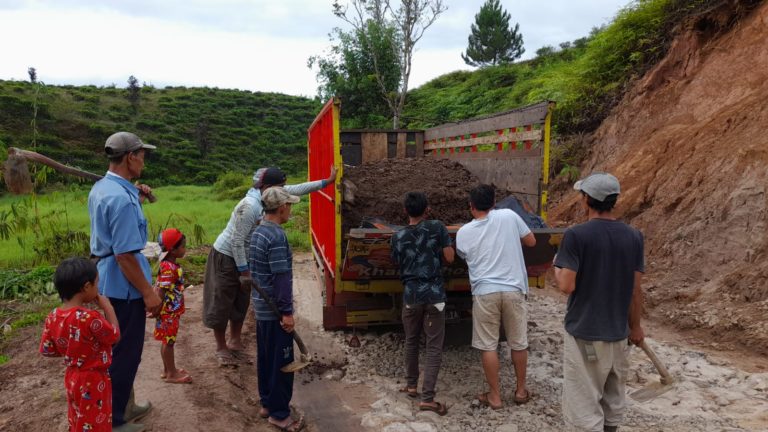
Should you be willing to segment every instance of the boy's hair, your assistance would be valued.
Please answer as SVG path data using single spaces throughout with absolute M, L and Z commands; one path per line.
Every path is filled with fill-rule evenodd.
M 599 213 L 606 213 L 611 211 L 614 207 L 616 203 L 618 198 L 618 194 L 607 195 L 604 201 L 600 201 L 594 198 L 583 192 L 582 192 L 587 198 L 587 205 Z
M 418 217 L 423 216 L 428 206 L 428 201 L 426 195 L 422 192 L 409 192 L 405 194 L 404 203 L 404 207 L 407 214 L 411 217 Z
M 88 282 L 94 282 L 98 275 L 97 266 L 89 260 L 82 258 L 70 258 L 61 262 L 55 271 L 54 278 L 54 284 L 62 301 L 68 301 L 77 294 L 82 291 L 83 286 Z
M 471 190 L 469 194 L 471 203 L 474 208 L 480 211 L 488 211 L 495 205 L 495 189 L 492 185 L 482 184 Z

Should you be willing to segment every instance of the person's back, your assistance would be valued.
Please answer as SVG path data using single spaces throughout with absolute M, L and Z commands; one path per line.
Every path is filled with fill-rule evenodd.
M 558 265 L 566 267 L 575 267 L 579 269 L 576 276 L 576 290 L 569 296 L 564 328 L 572 335 L 580 339 L 589 340 L 615 341 L 624 339 L 629 335 L 628 316 L 634 283 L 635 271 L 643 267 L 643 239 L 639 231 L 618 220 L 596 218 L 568 229 L 558 255 Z
M 459 255 L 466 260 L 468 266 L 473 295 L 481 295 L 493 292 L 508 291 L 519 291 L 527 294 L 528 288 L 527 276 L 521 243 L 520 239 L 531 232 L 519 216 L 511 210 L 507 209 L 489 210 L 485 219 L 476 219 L 461 227 L 457 235 L 457 246 Z
M 392 257 L 399 264 L 401 280 L 404 286 L 404 303 L 412 305 L 419 304 L 434 304 L 446 301 L 442 268 L 443 256 L 443 248 L 451 246 L 451 241 L 447 230 L 442 222 L 435 220 L 422 220 L 414 225 L 409 225 L 394 234 L 391 241 L 392 245 Z

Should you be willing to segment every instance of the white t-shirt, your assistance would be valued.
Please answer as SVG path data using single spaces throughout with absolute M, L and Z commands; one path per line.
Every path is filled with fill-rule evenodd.
M 531 232 L 521 217 L 511 210 L 507 209 L 490 210 L 485 219 L 476 219 L 461 227 L 457 233 L 456 240 L 457 252 L 468 264 L 472 295 L 482 295 L 504 291 L 518 291 L 528 293 L 528 279 L 522 249 L 521 239 Z

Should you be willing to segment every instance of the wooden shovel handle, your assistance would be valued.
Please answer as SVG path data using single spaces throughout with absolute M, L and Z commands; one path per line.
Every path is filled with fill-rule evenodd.
M 259 285 L 252 280 L 251 283 L 252 287 L 258 292 L 261 297 L 279 319 L 281 315 L 275 303 L 274 302 Z M 302 340 L 296 330 L 291 333 L 293 338 L 297 345 L 301 354 L 305 356 L 309 356 L 308 351 Z
M 636 345 L 642 349 L 649 358 L 660 375 L 661 376 L 660 381 L 663 384 L 668 384 L 673 383 L 674 379 L 652 349 L 646 344 L 645 339 Z
M 56 161 L 38 153 L 13 147 L 8 149 L 8 156 L 16 156 L 48 166 L 57 171 L 62 173 L 76 176 L 94 181 L 102 180 L 103 176 L 69 166 Z M 148 200 L 153 204 L 157 199 L 152 193 L 146 195 L 140 191 L 140 194 L 145 195 Z

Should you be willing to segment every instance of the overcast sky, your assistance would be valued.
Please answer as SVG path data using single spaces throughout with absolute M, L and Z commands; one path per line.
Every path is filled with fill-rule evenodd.
M 0 79 L 27 80 L 27 67 L 34 66 L 38 72 L 38 79 L 49 84 L 84 84 L 125 86 L 129 75 L 159 87 L 169 85 L 202 86 L 279 92 L 296 95 L 314 96 L 316 92 L 315 72 L 307 68 L 307 58 L 329 48 L 328 34 L 334 26 L 347 27 L 332 14 L 331 0 L 0 0 Z M 630 0 L 502 0 L 501 4 L 521 26 L 528 59 L 543 45 L 555 45 L 587 35 L 591 28 L 608 22 Z M 459 56 L 466 47 L 470 26 L 484 0 L 444 0 L 449 8 L 427 32 L 415 49 L 411 89 L 440 75 L 460 69 L 470 69 Z

